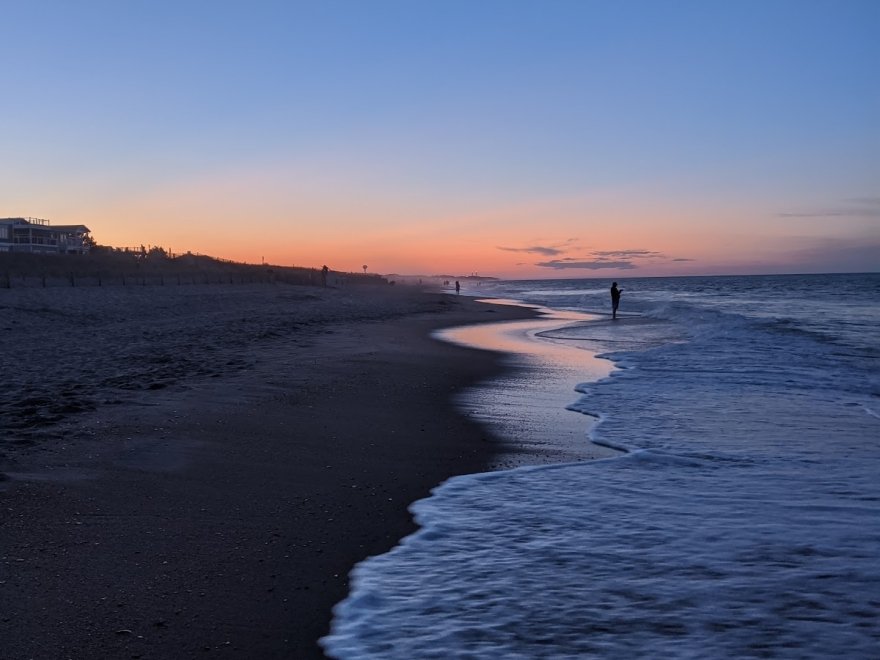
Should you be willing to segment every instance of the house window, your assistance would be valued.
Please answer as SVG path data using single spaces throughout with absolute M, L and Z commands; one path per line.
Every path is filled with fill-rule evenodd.
M 0 225 L 0 240 L 8 240 L 9 238 L 9 227 L 4 225 Z

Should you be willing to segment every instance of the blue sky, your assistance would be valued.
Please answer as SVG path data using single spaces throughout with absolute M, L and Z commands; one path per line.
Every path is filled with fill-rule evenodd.
M 455 267 L 514 275 L 555 275 L 498 246 L 571 243 L 573 263 L 603 252 L 647 250 L 669 256 L 638 265 L 640 273 L 876 269 L 880 264 L 880 169 L 880 1 L 549 2 L 49 2 L 5 3 L 5 37 L 0 45 L 0 82 L 7 98 L 0 112 L 0 138 L 7 156 L 0 165 L 0 215 L 29 215 L 89 224 L 98 240 L 114 244 L 158 244 L 250 260 L 306 263 L 314 252 L 387 265 L 386 270 Z M 239 222 L 253 213 L 273 236 L 266 246 L 240 240 Z M 452 227 L 468 236 L 466 249 L 449 242 L 443 231 Z M 418 259 L 426 242 L 438 246 L 428 261 Z M 714 240 L 731 246 L 726 257 L 710 246 Z M 803 264 L 792 251 L 814 255 Z

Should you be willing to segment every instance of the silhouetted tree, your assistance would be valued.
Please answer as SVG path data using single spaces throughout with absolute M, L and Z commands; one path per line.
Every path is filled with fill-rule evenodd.
M 156 246 L 150 248 L 146 256 L 151 259 L 167 259 L 168 257 L 167 252 L 163 248 Z

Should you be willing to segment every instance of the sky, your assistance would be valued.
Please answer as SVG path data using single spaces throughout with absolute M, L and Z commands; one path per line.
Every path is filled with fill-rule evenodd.
M 880 255 L 880 3 L 875 0 L 472 0 L 230 1 L 86 0 L 70 2 L 0 0 L 4 37 L 0 42 L 0 217 L 45 217 L 55 224 L 86 224 L 99 244 L 121 247 L 146 245 L 237 260 L 371 272 L 541 278 L 879 271 Z

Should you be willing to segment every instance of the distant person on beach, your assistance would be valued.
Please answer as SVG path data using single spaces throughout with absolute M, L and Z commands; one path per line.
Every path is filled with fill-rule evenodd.
M 613 320 L 616 320 L 616 316 L 620 300 L 621 290 L 618 289 L 617 282 L 613 282 L 610 290 L 612 305 L 612 316 Z
M 460 294 L 460 284 L 458 280 L 457 282 L 456 280 L 455 285 L 456 294 Z
M 324 265 L 321 272 L 322 274 L 322 286 L 326 287 L 327 285 L 327 279 L 329 270 L 328 266 Z

